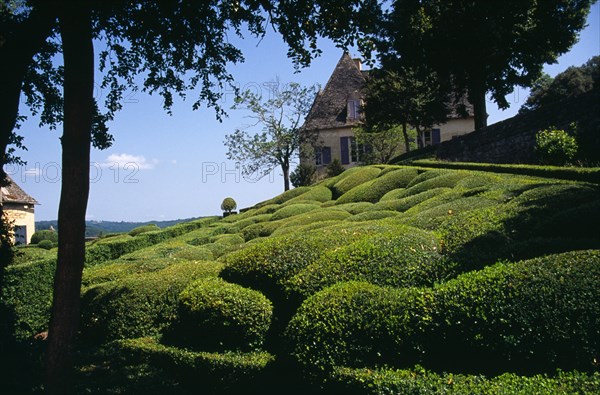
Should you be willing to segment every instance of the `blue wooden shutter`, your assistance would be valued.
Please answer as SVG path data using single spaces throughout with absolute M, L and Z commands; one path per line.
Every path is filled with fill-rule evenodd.
M 346 165 L 350 163 L 349 156 L 349 149 L 348 151 L 349 145 L 349 137 L 341 137 L 340 139 L 341 153 L 341 161 L 343 165 Z
M 432 143 L 433 145 L 440 144 L 441 140 L 441 134 L 440 129 L 432 129 Z
M 322 164 L 325 165 L 331 163 L 331 147 L 322 147 Z

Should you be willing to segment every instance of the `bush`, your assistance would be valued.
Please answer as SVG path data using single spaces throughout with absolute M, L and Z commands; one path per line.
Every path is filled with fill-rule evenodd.
M 347 203 L 334 206 L 338 209 L 342 209 L 354 215 L 354 214 L 358 214 L 363 212 L 369 209 L 373 206 L 373 204 L 369 202 L 359 202 L 355 203 Z
M 455 367 L 490 372 L 514 371 L 527 373 L 552 372 L 555 368 L 593 370 L 591 362 L 600 353 L 600 251 L 577 251 L 524 261 L 514 264 L 498 264 L 480 271 L 467 273 L 434 289 L 441 326 L 437 338 L 441 343 L 436 345 L 443 351 L 437 358 L 452 363 Z
M 41 231 L 37 231 L 31 236 L 31 240 L 30 243 L 33 244 L 37 244 L 42 241 L 47 240 L 48 240 L 54 243 L 58 242 L 58 234 L 56 231 L 50 230 L 39 230 Z
M 355 202 L 369 202 L 373 203 L 377 202 L 387 193 L 398 188 L 405 188 L 417 175 L 417 170 L 409 168 L 391 171 L 373 180 L 369 181 L 357 186 L 344 194 L 337 199 L 338 204 L 341 204 Z
M 358 226 L 340 225 L 280 236 L 274 236 L 230 254 L 224 258 L 225 266 L 221 275 L 225 280 L 262 291 L 277 305 L 285 282 L 310 264 L 315 262 L 326 250 L 344 245 L 365 235 L 380 230 L 381 226 L 371 225 L 362 227 Z
M 98 343 L 102 343 L 108 340 L 158 335 L 177 318 L 178 296 L 189 283 L 196 279 L 216 276 L 222 268 L 221 264 L 214 262 L 187 262 L 176 264 L 155 272 L 129 276 L 119 280 L 103 283 L 87 289 L 82 297 L 82 330 L 83 336 L 86 340 Z
M 578 146 L 575 138 L 571 136 L 563 130 L 549 129 L 540 131 L 536 135 L 536 141 L 535 152 L 540 163 L 547 165 L 563 166 L 571 162 L 577 154 Z
M 300 163 L 296 168 L 290 175 L 290 181 L 294 187 L 307 186 L 311 185 L 315 181 L 315 177 L 316 167 L 310 164 Z
M 404 192 L 402 191 L 406 188 L 398 188 L 388 192 L 384 195 L 381 197 L 380 202 L 382 202 L 390 200 L 396 200 L 400 197 L 403 196 Z
M 131 236 L 136 236 L 140 234 L 152 231 L 157 231 L 161 229 L 155 224 L 148 224 L 150 225 L 145 225 L 137 227 L 131 230 L 128 234 Z
M 248 289 L 235 284 L 228 283 L 218 278 L 205 278 L 191 283 L 179 296 L 179 318 L 170 332 L 170 336 L 178 345 L 203 350 L 247 350 L 260 348 L 264 343 L 267 331 L 271 322 L 272 306 L 269 300 L 260 292 Z
M 282 207 L 273 214 L 271 220 L 277 220 L 287 218 L 321 208 L 319 204 L 294 204 Z
M 226 352 L 222 353 L 200 352 L 195 352 L 179 348 L 162 345 L 152 338 L 138 338 L 111 343 L 111 348 L 106 358 L 110 362 L 111 366 L 116 365 L 121 361 L 127 361 L 129 366 L 134 366 L 134 371 L 123 369 L 111 369 L 114 373 L 128 376 L 122 378 L 126 392 L 145 393 L 196 393 L 200 387 L 204 393 L 245 393 L 253 384 L 274 361 L 274 357 L 266 352 Z M 132 380 L 132 376 L 137 377 L 149 376 L 150 383 L 136 391 L 136 381 Z M 103 380 L 102 385 L 107 386 L 106 380 Z
M 2 326 L 8 326 L 8 330 L 13 337 L 18 340 L 30 340 L 33 335 L 48 329 L 56 265 L 56 259 L 44 259 L 35 262 L 9 266 L 5 268 L 2 289 L 1 309 L 12 312 L 12 317 L 2 317 Z
M 403 223 L 423 229 L 432 230 L 436 229 L 454 216 L 461 213 L 497 205 L 494 201 L 476 196 L 454 199 L 446 202 L 442 199 L 436 198 L 430 200 L 432 206 L 428 207 L 423 207 L 419 206 L 415 207 L 404 213 L 410 215 L 402 218 Z
M 398 287 L 421 286 L 433 286 L 434 283 L 445 280 L 454 275 L 452 267 L 443 261 L 439 252 L 439 243 L 434 236 L 427 232 L 409 227 L 399 226 L 385 232 L 367 236 L 347 245 L 325 252 L 319 259 L 302 270 L 289 281 L 289 288 L 305 297 L 336 283 L 346 281 L 366 281 L 374 284 Z
M 388 365 L 400 367 L 423 363 L 437 370 L 469 371 L 490 374 L 509 372 L 532 374 L 563 369 L 594 370 L 592 362 L 600 350 L 600 251 L 578 251 L 510 264 L 501 263 L 477 272 L 470 272 L 433 288 L 407 288 L 395 289 L 364 283 L 339 283 L 306 299 L 290 323 L 286 332 L 292 346 L 292 354 L 307 367 L 328 370 L 335 366 L 359 367 Z
M 289 200 L 306 192 L 312 188 L 308 186 L 303 186 L 301 187 L 293 188 L 273 198 L 263 202 L 257 204 L 255 207 L 259 209 L 269 205 L 280 204 L 284 203 Z M 273 211 L 268 212 L 259 212 L 262 213 L 272 213 Z
M 406 211 L 417 205 L 435 197 L 440 196 L 452 190 L 449 188 L 434 188 L 414 195 L 396 199 L 383 200 L 373 205 L 369 210 L 392 210 L 400 212 Z M 403 189 L 397 190 L 403 194 L 404 194 Z
M 374 167 L 361 167 L 351 173 L 333 185 L 332 190 L 334 199 L 338 198 L 355 187 L 363 183 L 371 180 L 377 177 L 381 173 L 381 169 Z
M 403 343 L 413 343 L 422 339 L 421 333 L 429 326 L 432 319 L 430 311 L 433 298 L 431 290 L 412 288 L 394 288 L 382 287 L 364 282 L 350 282 L 337 284 L 313 295 L 304 301 L 288 325 L 285 333 L 291 347 L 291 355 L 301 364 L 309 370 L 320 372 L 330 371 L 334 366 L 358 367 L 375 366 L 390 362 L 413 361 L 420 353 L 410 349 L 403 350 Z
M 46 240 L 48 239 L 44 240 L 43 240 L 38 243 L 37 244 L 38 247 L 47 250 L 49 250 L 55 247 L 55 243 L 50 240 Z
M 309 224 L 319 222 L 329 221 L 336 220 L 340 221 L 346 219 L 351 215 L 349 213 L 343 210 L 337 210 L 334 208 L 327 208 L 325 209 L 313 210 L 306 213 L 295 216 L 287 220 L 280 225 L 278 229 L 289 227 Z
M 408 370 L 398 370 L 386 368 L 373 370 L 365 368 L 355 369 L 339 367 L 335 368 L 329 379 L 328 392 L 352 395 L 353 394 L 385 395 L 397 394 L 442 395 L 502 394 L 569 395 L 573 394 L 592 395 L 600 392 L 600 374 L 586 374 L 575 371 L 571 372 L 564 372 L 560 371 L 554 376 L 537 375 L 529 377 L 506 373 L 496 377 L 488 378 L 484 376 L 478 376 L 448 373 L 442 374 L 436 373 L 419 368 Z
M 375 220 L 396 216 L 400 213 L 395 211 L 387 210 L 379 210 L 375 211 L 369 211 L 353 215 L 345 220 L 348 221 L 356 221 L 354 222 L 369 221 Z
M 309 201 L 322 202 L 326 202 L 332 200 L 332 193 L 330 189 L 324 186 L 314 186 L 308 191 L 298 196 L 287 201 L 286 204 L 289 204 L 295 202 L 299 202 L 303 200 Z
M 410 196 L 436 188 L 454 188 L 459 181 L 468 176 L 468 172 L 450 171 L 442 171 L 430 170 L 420 175 L 414 179 L 398 198 Z

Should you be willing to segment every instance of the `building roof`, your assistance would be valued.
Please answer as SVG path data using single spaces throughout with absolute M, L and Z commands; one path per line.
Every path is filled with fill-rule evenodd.
M 1 187 L 1 191 L 2 203 L 22 203 L 36 205 L 34 204 L 39 204 L 34 198 L 29 195 L 14 182 L 10 176 L 7 176 L 9 184 L 5 187 Z
M 351 58 L 346 51 L 337 64 L 324 89 L 318 93 L 303 126 L 304 130 L 316 130 L 336 128 L 356 125 L 361 121 L 358 119 L 348 119 L 347 114 L 347 104 L 349 100 L 354 100 L 364 98 L 365 81 L 365 73 L 362 72 L 357 62 Z
M 303 126 L 303 130 L 318 130 L 357 126 L 363 120 L 359 119 L 347 119 L 347 104 L 349 100 L 363 99 L 366 95 L 366 80 L 369 74 L 369 70 L 361 70 L 360 59 L 352 59 L 347 52 L 344 52 L 323 90 L 318 93 Z M 460 101 L 450 104 L 451 108 L 448 118 L 452 119 L 468 117 L 472 117 L 474 113 L 472 104 L 463 96 Z

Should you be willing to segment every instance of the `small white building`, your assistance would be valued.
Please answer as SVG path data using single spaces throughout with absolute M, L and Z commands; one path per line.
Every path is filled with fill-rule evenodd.
M 34 207 L 38 202 L 17 185 L 10 177 L 8 177 L 9 185 L 1 188 L 0 194 L 4 213 L 8 221 L 12 222 L 13 226 L 14 242 L 17 244 L 29 244 L 31 240 L 31 236 L 35 233 L 35 222 Z

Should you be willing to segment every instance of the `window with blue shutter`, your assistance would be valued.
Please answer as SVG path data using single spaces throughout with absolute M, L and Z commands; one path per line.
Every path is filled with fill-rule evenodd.
M 350 163 L 349 150 L 349 137 L 341 137 L 340 139 L 341 155 L 341 161 L 343 165 L 346 165 Z
M 432 143 L 433 145 L 440 144 L 441 142 L 441 133 L 440 129 L 432 129 Z

